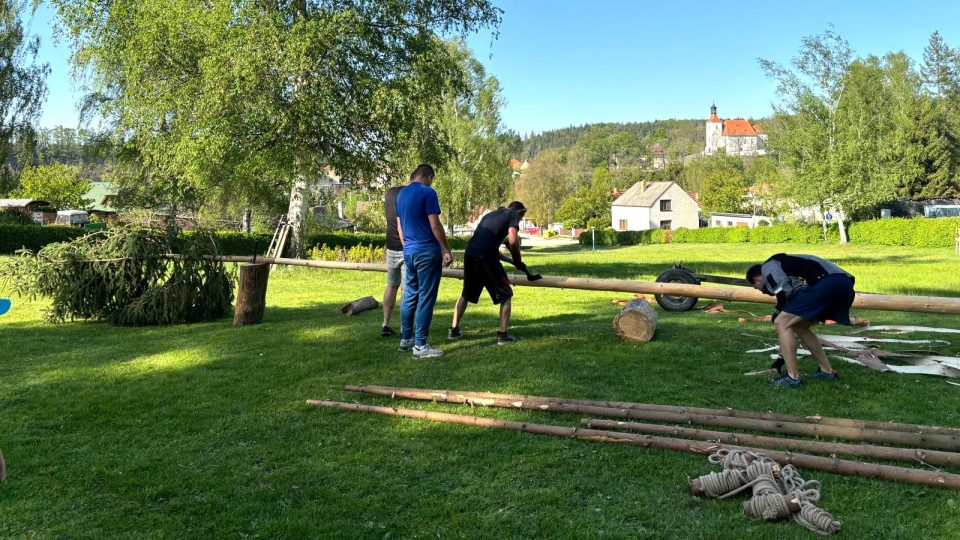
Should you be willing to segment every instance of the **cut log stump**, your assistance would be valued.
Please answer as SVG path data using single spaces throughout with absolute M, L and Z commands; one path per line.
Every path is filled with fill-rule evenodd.
M 628 302 L 613 321 L 613 327 L 617 335 L 622 339 L 630 341 L 646 342 L 651 340 L 656 330 L 658 317 L 657 313 L 649 302 L 639 299 Z
M 362 298 L 343 304 L 340 308 L 340 312 L 347 316 L 351 316 L 357 313 L 377 308 L 379 305 L 378 301 L 373 296 L 370 296 Z
M 266 294 L 270 268 L 270 264 L 241 264 L 240 269 L 239 284 L 235 309 L 234 324 L 238 326 L 256 324 L 261 323 L 264 315 Z

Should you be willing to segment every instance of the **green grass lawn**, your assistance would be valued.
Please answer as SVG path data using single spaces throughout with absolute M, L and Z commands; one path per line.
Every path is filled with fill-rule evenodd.
M 618 342 L 611 329 L 616 293 L 517 288 L 513 329 L 522 341 L 507 347 L 494 347 L 496 312 L 486 299 L 466 313 L 463 341 L 447 343 L 445 333 L 461 282 L 443 280 L 431 341 L 447 352 L 444 358 L 419 361 L 396 351 L 396 340 L 378 338 L 379 315 L 373 311 L 348 319 L 335 311 L 338 303 L 382 292 L 383 274 L 283 268 L 272 274 L 265 324 L 235 329 L 230 321 L 161 328 L 117 328 L 89 321 L 53 326 L 41 321 L 42 303 L 18 302 L 0 322 L 0 441 L 10 476 L 0 487 L 0 538 L 179 538 L 470 537 L 811 538 L 812 533 L 791 522 L 769 524 L 745 517 L 740 500 L 699 500 L 688 494 L 687 479 L 715 470 L 702 456 L 313 408 L 303 402 L 311 398 L 383 404 L 391 401 L 342 392 L 343 384 L 371 384 L 494 391 L 841 416 L 905 422 L 960 425 L 960 389 L 936 377 L 884 374 L 840 363 L 841 383 L 809 383 L 802 390 L 777 390 L 742 372 L 766 366 L 765 356 L 743 353 L 761 344 L 740 332 L 773 336 L 772 324 L 740 325 L 733 316 L 662 312 L 657 337 L 647 345 Z M 960 259 L 949 250 L 866 247 L 769 246 L 744 244 L 644 246 L 597 250 L 542 248 L 526 256 L 532 269 L 542 274 L 650 279 L 677 260 L 701 272 L 740 276 L 747 266 L 781 250 L 827 256 L 856 275 L 860 290 L 960 296 Z M 842 535 L 852 538 L 960 538 L 960 493 L 807 471 L 804 476 L 823 481 L 822 506 L 844 522 Z M 876 324 L 914 324 L 957 327 L 958 317 L 860 311 Z M 578 416 L 489 409 L 477 414 L 573 426 Z M 470 414 L 465 406 L 403 402 L 404 406 Z M 768 313 L 770 306 L 734 306 Z M 960 340 L 943 352 L 960 354 Z

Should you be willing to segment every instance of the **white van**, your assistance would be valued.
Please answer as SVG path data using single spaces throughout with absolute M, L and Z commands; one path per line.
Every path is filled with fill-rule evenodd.
M 82 226 L 90 222 L 88 212 L 76 210 L 63 210 L 57 212 L 55 223 L 57 225 Z

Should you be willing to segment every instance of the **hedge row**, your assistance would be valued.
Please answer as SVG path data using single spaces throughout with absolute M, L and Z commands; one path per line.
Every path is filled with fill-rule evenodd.
M 596 245 L 602 246 L 674 243 L 704 243 L 711 244 L 734 243 L 758 243 L 777 244 L 784 243 L 817 244 L 823 243 L 823 234 L 821 225 L 780 224 L 775 226 L 751 228 L 741 227 L 717 227 L 697 229 L 681 229 L 674 231 L 655 230 L 649 231 L 616 231 L 609 229 L 596 231 Z M 953 247 L 960 224 L 960 218 L 894 218 L 851 223 L 848 228 L 849 241 L 854 244 L 923 247 Z M 839 242 L 839 232 L 836 224 L 828 227 L 828 242 L 835 243 Z M 580 245 L 591 246 L 591 236 L 588 231 L 580 237 Z
M 0 254 L 13 254 L 18 250 L 24 248 L 36 251 L 50 243 L 70 241 L 90 232 L 78 227 L 64 226 L 49 226 L 0 224 Z
M 59 226 L 15 225 L 0 224 L 0 254 L 11 254 L 24 247 L 36 252 L 47 244 L 72 240 L 91 231 L 75 227 Z M 265 252 L 273 236 L 264 234 L 250 234 L 228 231 L 218 231 L 215 233 L 221 253 L 227 255 L 251 255 Z M 306 249 L 324 245 L 330 248 L 343 248 L 347 249 L 358 246 L 366 246 L 381 247 L 385 244 L 386 236 L 382 234 L 346 233 L 309 234 L 305 240 Z M 449 242 L 451 249 L 463 249 L 466 243 L 465 239 L 457 237 L 450 237 Z M 195 233 L 188 231 L 183 234 L 190 235 Z
M 386 235 L 382 234 L 358 233 L 315 233 L 306 235 L 305 242 L 306 250 L 325 245 L 331 249 L 340 248 L 349 249 L 357 246 L 372 247 L 383 247 L 386 242 Z M 261 254 L 265 252 L 271 241 L 271 235 L 260 235 L 226 231 L 218 231 L 216 234 L 221 253 L 227 255 L 251 255 L 256 252 Z M 457 237 L 449 237 L 448 241 L 451 249 L 463 249 L 466 243 L 464 239 Z

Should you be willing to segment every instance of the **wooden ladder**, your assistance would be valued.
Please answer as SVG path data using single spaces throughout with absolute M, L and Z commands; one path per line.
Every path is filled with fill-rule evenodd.
M 269 258 L 278 258 L 282 256 L 288 240 L 290 231 L 290 226 L 285 216 L 281 216 L 265 256 Z

